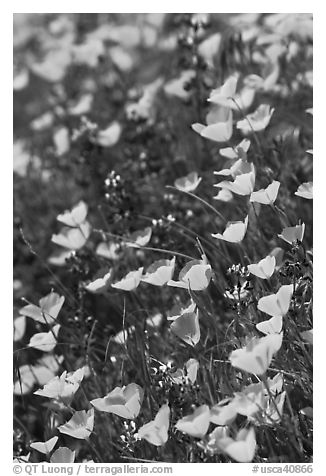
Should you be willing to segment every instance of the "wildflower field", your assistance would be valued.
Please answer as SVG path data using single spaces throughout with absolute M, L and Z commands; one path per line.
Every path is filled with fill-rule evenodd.
M 14 161 L 14 298 L 13 363 L 14 409 L 13 456 L 16 462 L 46 462 L 294 463 L 312 463 L 312 234 L 312 105 L 312 14 L 271 14 L 63 14 L 14 14 Z

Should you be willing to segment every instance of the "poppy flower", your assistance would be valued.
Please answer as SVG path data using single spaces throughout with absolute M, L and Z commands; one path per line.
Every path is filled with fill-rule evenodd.
M 87 284 L 85 287 L 86 290 L 94 294 L 100 294 L 106 291 L 108 288 L 110 284 L 112 273 L 111 269 L 109 272 L 105 274 L 102 278 L 98 278 L 95 280 Z
M 279 333 L 282 331 L 283 323 L 283 317 L 281 316 L 275 316 L 270 319 L 256 324 L 256 328 L 262 333 L 266 335 L 271 334 Z
M 287 227 L 283 229 L 281 234 L 278 234 L 278 237 L 282 239 L 291 245 L 295 242 L 297 241 L 302 242 L 304 234 L 305 228 L 305 224 L 303 223 L 292 227 Z
M 240 243 L 243 239 L 246 233 L 248 224 L 248 216 L 246 216 L 243 223 L 242 221 L 228 222 L 224 231 L 223 234 L 218 233 L 216 234 L 212 234 L 212 237 L 226 241 L 232 243 Z
M 238 158 L 245 159 L 246 155 L 250 147 L 251 141 L 245 137 L 238 145 L 234 147 L 230 147 L 219 149 L 219 154 L 229 159 L 240 159 Z
M 166 259 L 156 261 L 148 268 L 146 273 L 141 279 L 142 281 L 155 286 L 162 286 L 172 279 L 174 271 L 175 265 L 175 257 L 170 260 L 164 260 Z
M 250 273 L 262 279 L 268 279 L 273 275 L 275 268 L 276 264 L 276 260 L 274 256 L 269 255 L 261 260 L 256 264 L 251 264 L 247 266 L 248 269 Z
M 224 426 L 229 425 L 234 421 L 237 415 L 237 408 L 233 400 L 226 399 L 211 407 L 210 412 L 210 421 L 215 424 Z
M 87 216 L 88 210 L 87 204 L 85 202 L 81 201 L 79 203 L 70 210 L 65 211 L 64 213 L 60 214 L 57 216 L 57 220 L 67 226 L 72 227 L 77 227 L 85 222 Z
M 307 199 L 313 199 L 313 182 L 305 182 L 300 185 L 295 193 L 297 196 Z
M 65 266 L 68 259 L 72 257 L 74 255 L 74 251 L 72 250 L 57 250 L 53 253 L 52 253 L 48 259 L 48 261 L 51 265 L 61 267 Z
M 126 419 L 135 419 L 139 414 L 144 394 L 143 390 L 138 384 L 132 383 L 123 387 L 117 387 L 104 397 L 95 399 L 90 402 L 97 410 L 109 413 L 112 413 Z
M 48 295 L 44 297 L 39 300 L 39 306 L 29 304 L 25 306 L 19 310 L 19 314 L 24 316 L 29 317 L 35 321 L 43 323 L 54 323 L 65 301 L 65 297 L 52 291 Z
M 195 409 L 193 413 L 178 420 L 175 426 L 177 430 L 197 438 L 202 438 L 206 435 L 210 422 L 210 410 L 207 405 L 203 405 Z
M 130 234 L 130 236 L 125 240 L 125 244 L 129 247 L 140 248 L 138 247 L 146 246 L 149 242 L 151 238 L 152 234 L 152 229 L 151 227 L 147 227 L 143 230 L 138 230 Z
M 112 287 L 113 288 L 122 290 L 127 291 L 132 291 L 137 288 L 141 280 L 142 275 L 143 271 L 143 267 L 138 268 L 138 270 L 132 271 L 131 271 L 123 278 L 119 281 L 111 285 Z
M 86 243 L 90 235 L 91 231 L 91 225 L 86 221 L 77 228 L 65 227 L 62 228 L 59 234 L 53 234 L 51 238 L 52 242 L 60 246 L 69 250 L 78 250 L 82 248 Z
M 271 205 L 274 203 L 277 197 L 279 188 L 281 183 L 277 181 L 273 181 L 266 189 L 260 189 L 259 191 L 253 192 L 251 193 L 250 200 L 252 202 L 264 204 Z
M 223 181 L 213 186 L 220 188 L 225 189 L 230 191 L 235 194 L 241 195 L 243 196 L 251 194 L 254 188 L 255 182 L 255 172 L 253 171 L 248 173 L 237 175 L 233 182 L 229 181 Z
M 172 332 L 178 337 L 189 345 L 194 346 L 199 343 L 200 337 L 200 331 L 198 311 L 194 312 L 184 313 L 179 317 L 175 320 L 173 322 L 170 327 Z
M 254 113 L 249 114 L 243 119 L 237 122 L 236 127 L 241 130 L 242 133 L 246 135 L 253 131 L 257 132 L 266 129 L 269 123 L 274 112 L 274 108 L 272 108 L 267 104 L 260 104 Z
M 189 289 L 189 288 L 193 291 L 200 291 L 205 290 L 208 286 L 210 282 L 212 275 L 212 270 L 210 264 L 208 264 L 206 258 L 201 260 L 192 260 L 185 265 L 182 269 L 179 274 L 179 281 L 169 280 L 167 283 L 168 286 L 178 287 L 180 288 Z
M 93 430 L 94 424 L 94 410 L 93 408 L 87 411 L 84 410 L 75 412 L 70 420 L 65 424 L 58 427 L 58 430 L 62 433 L 66 434 L 74 438 L 79 439 L 88 439 Z
M 195 383 L 199 366 L 199 362 L 195 359 L 191 358 L 185 363 L 184 368 L 178 368 L 175 372 L 170 374 L 172 381 L 176 384 L 191 383 Z
M 50 331 L 46 332 L 37 333 L 32 336 L 28 345 L 30 347 L 40 350 L 44 352 L 50 352 L 54 349 L 57 344 L 57 337 L 61 326 L 57 323 Z
M 258 309 L 263 312 L 271 316 L 284 316 L 288 312 L 291 300 L 293 293 L 293 284 L 281 286 L 277 293 L 268 295 L 263 297 L 259 299 L 258 304 Z
M 235 96 L 238 78 L 236 75 L 232 75 L 226 80 L 222 86 L 218 88 L 213 90 L 210 95 L 207 101 L 224 107 L 231 107 L 235 106 L 232 100 Z
M 52 451 L 58 440 L 58 438 L 59 437 L 55 436 L 50 439 L 44 442 L 34 442 L 30 444 L 30 448 L 34 449 L 39 452 L 44 454 L 48 454 Z
M 109 125 L 106 129 L 98 131 L 94 138 L 91 138 L 91 142 L 105 148 L 112 147 L 119 141 L 121 135 L 122 129 L 121 124 L 117 121 L 115 121 Z
M 159 410 L 154 420 L 142 426 L 138 431 L 135 437 L 142 439 L 144 439 L 155 446 L 163 446 L 167 442 L 168 438 L 168 434 L 170 413 L 170 409 L 168 404 L 164 404 Z
M 60 377 L 55 377 L 48 382 L 42 389 L 37 390 L 34 394 L 59 401 L 61 401 L 65 404 L 70 404 L 75 394 L 79 388 L 80 384 L 84 377 L 84 368 L 80 368 L 74 372 L 70 372 L 64 371 Z
M 219 440 L 218 443 L 219 446 L 223 451 L 225 453 L 233 459 L 238 462 L 245 463 L 251 462 L 254 457 L 256 449 L 256 442 L 255 431 L 253 427 L 249 429 L 242 429 L 239 431 L 234 439 L 228 436 Z
M 177 189 L 183 191 L 187 192 L 191 192 L 195 191 L 202 179 L 202 178 L 198 177 L 198 173 L 196 172 L 192 172 L 187 175 L 178 179 L 175 180 L 174 184 Z
M 231 353 L 229 359 L 232 366 L 241 370 L 258 375 L 263 375 L 267 370 L 275 353 L 279 350 L 282 344 L 283 333 L 279 334 L 271 334 L 259 339 L 254 339 L 251 341 L 243 348 L 235 350 Z
M 114 261 L 118 259 L 119 255 L 118 257 L 119 244 L 113 243 L 114 242 L 109 243 L 105 242 L 100 242 L 96 249 L 96 254 L 101 257 Z
M 219 171 L 214 171 L 214 175 L 222 175 L 229 176 L 231 175 L 234 179 L 235 178 L 240 175 L 245 174 L 254 173 L 254 167 L 253 163 L 248 162 L 246 159 L 240 158 L 228 169 L 223 169 Z
M 233 196 L 232 192 L 226 189 L 221 189 L 217 195 L 213 197 L 213 199 L 218 200 L 224 202 L 228 202 L 232 200 Z
M 211 140 L 217 142 L 226 142 L 232 137 L 233 129 L 233 120 L 232 109 L 223 107 L 217 106 L 212 109 L 212 110 L 206 117 L 207 122 L 206 126 L 202 124 L 198 123 L 192 124 L 192 129 L 203 137 Z

